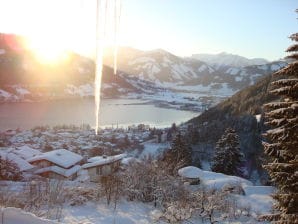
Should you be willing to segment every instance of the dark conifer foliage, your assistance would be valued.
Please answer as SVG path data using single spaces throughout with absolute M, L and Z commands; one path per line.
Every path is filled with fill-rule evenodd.
M 171 145 L 171 149 L 168 150 L 164 155 L 164 159 L 168 164 L 174 175 L 178 169 L 182 168 L 182 167 L 191 165 L 192 161 L 192 157 L 191 152 L 192 151 L 190 143 L 188 142 L 186 137 L 184 136 L 179 132 L 178 132 L 174 138 Z
M 227 128 L 222 136 L 217 143 L 216 147 L 216 151 L 213 159 L 213 163 L 211 169 L 215 172 L 220 172 L 228 175 L 232 175 L 243 176 L 243 172 L 242 171 L 241 166 L 243 162 L 243 155 L 240 150 L 239 143 L 239 138 L 234 129 L 228 128 Z
M 271 157 L 271 162 L 265 166 L 272 180 L 278 188 L 278 190 L 274 197 L 277 201 L 276 208 L 280 211 L 276 214 L 269 217 L 273 223 L 280 224 L 290 224 L 298 223 L 298 59 L 297 55 L 298 49 L 298 32 L 290 37 L 296 43 L 287 49 L 287 52 L 293 53 L 287 57 L 293 59 L 293 62 L 283 69 L 282 69 L 274 74 L 275 80 L 271 83 L 272 93 L 280 97 L 279 101 L 272 102 L 264 105 L 267 112 L 266 115 L 266 119 L 267 123 L 271 129 L 267 131 L 265 135 L 267 142 L 264 142 L 265 153 Z

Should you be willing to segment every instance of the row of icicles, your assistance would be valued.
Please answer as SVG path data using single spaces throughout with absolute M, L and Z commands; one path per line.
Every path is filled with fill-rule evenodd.
M 95 79 L 94 84 L 95 88 L 95 118 L 96 122 L 95 129 L 95 134 L 97 135 L 99 130 L 100 122 L 99 117 L 100 119 L 100 100 L 102 71 L 103 67 L 104 48 L 107 44 L 109 35 L 114 37 L 113 46 L 114 52 L 113 68 L 114 66 L 114 73 L 116 76 L 117 70 L 117 65 L 118 43 L 119 31 L 121 11 L 121 0 L 97 0 L 96 15 L 96 48 L 95 65 L 96 63 L 95 72 Z M 111 30 L 111 23 L 113 27 Z

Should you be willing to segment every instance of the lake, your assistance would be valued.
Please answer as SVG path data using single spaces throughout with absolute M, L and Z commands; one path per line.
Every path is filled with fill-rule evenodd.
M 94 108 L 94 101 L 91 99 L 83 99 L 81 100 L 70 100 L 43 102 L 23 103 L 10 103 L 0 104 L 0 130 L 14 129 L 18 128 L 23 129 L 28 129 L 40 125 L 49 125 L 51 126 L 65 124 L 73 124 L 75 125 L 88 124 L 93 127 L 95 126 Z M 198 112 L 185 111 L 156 107 L 153 105 L 140 100 L 126 99 L 105 99 L 101 101 L 100 114 L 100 121 L 101 127 L 108 127 L 112 126 L 125 127 L 132 124 L 148 124 L 153 127 L 164 127 L 169 126 L 173 123 L 179 124 L 186 121 L 191 118 L 198 115 Z

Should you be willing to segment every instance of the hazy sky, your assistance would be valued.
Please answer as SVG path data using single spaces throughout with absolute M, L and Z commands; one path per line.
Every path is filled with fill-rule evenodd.
M 263 57 L 271 60 L 278 59 L 285 56 L 284 50 L 292 43 L 287 37 L 298 30 L 298 14 L 294 12 L 298 6 L 296 0 L 122 0 L 121 29 L 119 40 L 120 44 L 146 50 L 157 48 L 162 48 L 181 56 L 188 56 L 194 53 L 218 53 L 223 51 L 244 56 L 249 58 L 258 57 Z M 54 42 L 63 39 L 62 43 L 78 50 L 87 52 L 93 50 L 95 19 L 95 0 L 0 0 L 0 32 L 14 32 L 29 35 L 33 35 L 48 39 Z

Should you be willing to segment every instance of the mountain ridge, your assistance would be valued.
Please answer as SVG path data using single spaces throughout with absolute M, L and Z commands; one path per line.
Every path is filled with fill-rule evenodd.
M 255 58 L 249 59 L 243 56 L 223 52 L 216 54 L 210 54 L 206 53 L 200 54 L 193 54 L 191 57 L 202 61 L 208 64 L 219 68 L 222 67 L 228 66 L 235 67 L 243 67 L 255 65 L 260 65 L 269 63 L 269 61 L 263 58 Z

